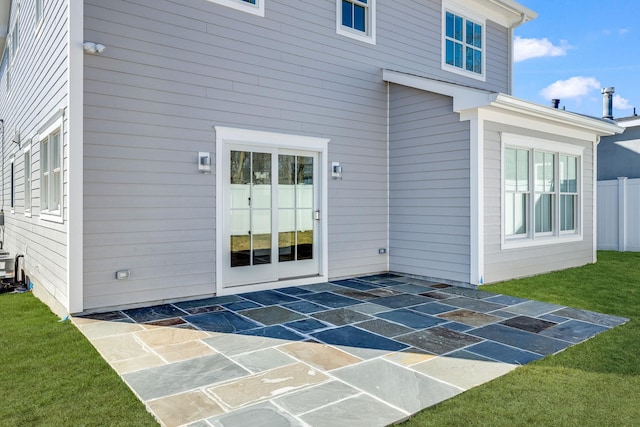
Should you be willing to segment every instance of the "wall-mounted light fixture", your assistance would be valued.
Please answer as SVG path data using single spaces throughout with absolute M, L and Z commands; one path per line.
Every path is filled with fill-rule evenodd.
M 83 44 L 83 49 L 85 53 L 92 54 L 102 54 L 106 48 L 104 45 L 98 43 L 87 41 L 86 40 Z
M 21 141 L 20 131 L 19 129 L 15 129 L 14 134 L 12 138 L 12 142 L 17 144 L 19 145 Z
M 212 164 L 211 160 L 211 156 L 209 152 L 199 152 L 198 155 L 198 170 L 202 172 L 203 173 L 211 173 L 211 168 Z
M 340 180 L 342 179 L 342 167 L 339 162 L 332 162 L 331 171 L 331 175 L 333 179 Z

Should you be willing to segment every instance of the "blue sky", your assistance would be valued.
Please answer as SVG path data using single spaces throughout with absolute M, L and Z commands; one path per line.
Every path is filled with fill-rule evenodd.
M 640 115 L 640 25 L 638 18 L 640 11 L 640 1 L 636 0 L 518 0 L 519 3 L 538 13 L 537 18 L 515 29 L 514 59 L 514 96 L 549 106 L 552 98 L 560 98 L 560 109 L 564 106 L 567 110 L 595 116 L 602 116 L 602 97 L 600 88 L 615 86 L 614 105 L 614 118 L 632 116 L 634 106 Z

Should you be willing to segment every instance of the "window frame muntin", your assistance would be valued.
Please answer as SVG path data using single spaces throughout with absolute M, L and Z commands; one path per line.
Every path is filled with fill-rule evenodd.
M 342 25 L 342 0 L 336 0 L 336 33 L 343 36 L 370 44 L 376 45 L 376 0 L 367 0 L 365 21 L 367 26 L 367 31 L 363 32 L 354 29 L 350 27 L 346 27 Z M 352 3 L 362 4 L 361 0 L 346 0 Z
M 580 241 L 584 240 L 584 167 L 585 147 L 521 135 L 506 133 L 501 133 L 500 183 L 501 241 L 501 249 L 511 249 Z M 506 166 L 505 148 L 526 149 L 530 151 L 529 179 L 532 186 L 536 184 L 532 181 L 535 177 L 533 169 L 534 156 L 536 151 L 555 153 L 554 165 L 556 202 L 553 210 L 555 227 L 553 233 L 535 233 L 535 226 L 534 222 L 535 206 L 533 196 L 535 188 L 530 188 L 531 198 L 528 208 L 528 213 L 530 220 L 530 226 L 526 235 L 506 236 L 505 210 L 506 206 L 505 196 L 506 192 L 505 185 L 505 176 Z M 560 193 L 558 168 L 561 154 L 577 158 L 577 165 L 576 178 L 578 182 L 575 209 L 575 225 L 574 230 L 561 232 L 559 222 L 560 208 L 559 197 Z

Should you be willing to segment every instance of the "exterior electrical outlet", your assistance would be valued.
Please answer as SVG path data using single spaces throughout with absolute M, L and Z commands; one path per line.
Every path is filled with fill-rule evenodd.
M 128 270 L 121 270 L 116 272 L 115 277 L 118 280 L 125 280 L 130 278 L 131 276 L 131 272 Z

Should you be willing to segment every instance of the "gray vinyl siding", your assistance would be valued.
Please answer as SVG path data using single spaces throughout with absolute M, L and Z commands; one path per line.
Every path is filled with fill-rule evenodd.
M 469 283 L 470 267 L 470 177 L 469 122 L 460 122 L 458 114 L 452 112 L 452 98 L 402 86 L 390 84 L 389 164 L 389 195 L 390 271 L 455 282 Z
M 510 126 L 500 125 L 490 122 L 485 122 L 484 173 L 485 231 L 485 283 L 490 283 L 583 265 L 593 262 L 593 178 L 593 151 L 589 142 L 566 138 Z M 501 193 L 502 189 L 500 132 L 505 132 L 540 138 L 584 147 L 582 192 L 583 204 L 583 240 L 578 242 L 560 243 L 533 247 L 513 249 L 501 249 Z
M 196 170 L 197 151 L 215 152 L 213 126 L 225 126 L 330 138 L 328 161 L 339 161 L 343 168 L 343 180 L 329 180 L 329 243 L 329 277 L 342 277 L 388 270 L 388 257 L 377 253 L 388 243 L 387 166 L 387 93 L 381 70 L 387 68 L 498 91 L 507 92 L 507 30 L 491 23 L 487 24 L 488 64 L 486 83 L 441 70 L 441 2 L 381 1 L 377 4 L 377 45 L 370 45 L 336 34 L 336 1 L 267 1 L 264 19 L 202 0 L 139 0 L 124 2 L 85 1 L 85 39 L 103 43 L 108 49 L 100 56 L 85 55 L 84 140 L 84 267 L 84 309 L 209 294 L 215 290 L 215 190 L 215 174 L 201 175 Z M 443 272 L 459 262 L 468 276 L 468 271 L 468 242 L 457 236 L 464 253 L 455 255 L 456 262 L 434 260 Z M 115 281 L 115 270 L 131 269 L 131 280 Z M 460 193 L 455 202 L 468 206 Z M 468 165 L 468 153 L 464 159 L 451 159 Z
M 43 288 L 60 302 L 64 302 L 68 296 L 67 277 L 67 175 L 66 170 L 68 149 L 66 131 L 63 136 L 63 223 L 47 221 L 40 217 L 40 143 L 34 137 L 42 127 L 67 106 L 67 10 L 68 4 L 66 0 L 45 1 L 44 12 L 44 23 L 36 32 L 34 2 L 20 2 L 19 13 L 19 49 L 10 66 L 11 87 L 8 94 L 6 82 L 8 59 L 5 51 L 2 66 L 2 80 L 0 84 L 0 116 L 4 121 L 4 184 L 2 202 L 5 218 L 4 248 L 10 251 L 12 255 L 24 254 L 25 271 L 35 286 Z M 31 143 L 32 203 L 32 217 L 25 216 L 25 201 L 24 148 Z M 15 209 L 11 212 L 10 203 L 11 172 L 9 159 L 15 156 Z M 20 145 L 11 142 L 17 128 L 20 132 Z M 12 27 L 17 9 L 17 1 L 12 1 Z M 66 129 L 68 121 L 64 120 L 62 128 Z

